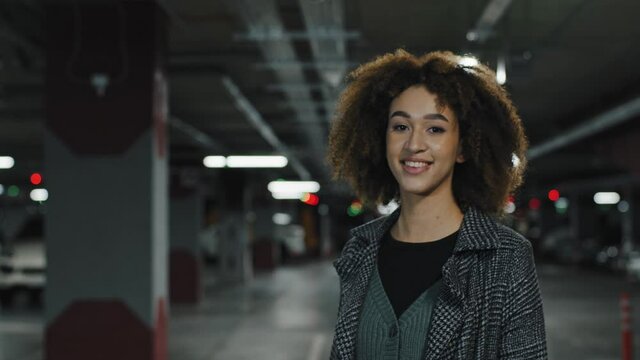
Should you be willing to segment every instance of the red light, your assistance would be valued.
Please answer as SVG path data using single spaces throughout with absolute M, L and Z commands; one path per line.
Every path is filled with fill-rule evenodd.
M 30 178 L 30 180 L 33 185 L 37 185 L 41 184 L 42 180 L 42 176 L 38 173 L 33 173 Z
M 533 210 L 536 210 L 540 208 L 541 204 L 540 200 L 537 198 L 531 198 L 529 202 L 529 208 Z
M 313 194 L 306 194 L 303 200 L 304 204 L 305 203 L 312 206 L 315 206 L 319 204 L 319 198 L 317 195 Z
M 557 201 L 560 197 L 559 191 L 555 189 L 553 189 L 549 191 L 548 196 L 549 200 L 553 201 L 553 202 Z
M 508 202 L 513 203 L 515 203 L 515 199 L 513 195 L 509 195 L 508 200 Z

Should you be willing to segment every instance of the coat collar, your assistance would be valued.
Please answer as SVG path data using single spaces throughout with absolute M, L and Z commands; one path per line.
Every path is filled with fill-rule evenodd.
M 498 228 L 496 222 L 488 215 L 474 207 L 469 207 L 464 214 L 463 221 L 459 231 L 458 238 L 454 249 L 454 253 L 472 250 L 485 250 L 499 248 Z M 390 215 L 378 218 L 351 230 L 351 235 L 357 237 L 367 240 L 369 242 L 379 242 L 384 235 L 397 220 L 399 218 L 401 207 L 399 207 Z

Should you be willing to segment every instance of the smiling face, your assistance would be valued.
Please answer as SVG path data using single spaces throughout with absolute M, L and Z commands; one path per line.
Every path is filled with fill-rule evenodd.
M 408 88 L 391 101 L 386 137 L 386 154 L 388 165 L 398 184 L 402 200 L 411 195 L 427 196 L 433 194 L 452 196 L 452 185 L 453 171 L 455 163 L 464 161 L 461 151 L 458 122 L 452 110 L 445 106 L 440 107 L 437 103 L 437 97 L 420 84 Z

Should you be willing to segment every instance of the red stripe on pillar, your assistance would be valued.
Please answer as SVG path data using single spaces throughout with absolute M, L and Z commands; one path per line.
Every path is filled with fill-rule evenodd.
M 122 301 L 99 301 L 79 301 L 72 304 L 53 322 L 46 328 L 46 360 L 84 360 L 88 359 L 97 360 L 166 360 L 166 351 L 153 353 L 153 347 L 166 349 L 166 315 L 161 315 L 154 331 L 142 322 Z
M 183 249 L 172 249 L 170 253 L 170 299 L 172 303 L 191 304 L 197 303 L 200 299 L 201 293 L 200 266 L 196 256 L 190 251 Z
M 158 301 L 157 308 L 156 324 L 155 333 L 155 349 L 154 360 L 168 360 L 168 332 L 167 315 L 164 298 L 160 298 Z

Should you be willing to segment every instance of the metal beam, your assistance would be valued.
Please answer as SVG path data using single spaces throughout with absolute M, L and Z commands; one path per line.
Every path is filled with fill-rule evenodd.
M 290 61 L 284 60 L 273 61 L 255 64 L 256 68 L 261 69 L 288 69 L 294 67 L 300 67 L 304 69 L 317 69 L 321 70 L 338 69 L 342 69 L 348 66 L 355 66 L 356 64 L 352 62 L 348 63 L 343 60 L 330 60 L 327 59 L 323 60 L 309 62 L 293 60 Z
M 493 29 L 505 13 L 512 2 L 512 0 L 491 0 L 485 8 L 481 16 L 478 20 L 474 28 L 467 33 L 467 39 L 470 41 L 476 41 L 483 44 L 493 33 Z
M 571 181 L 560 183 L 555 186 L 558 189 L 563 193 L 580 193 L 590 191 L 610 191 L 622 187 L 640 184 L 640 178 L 634 175 L 626 174 L 621 175 L 607 176 L 594 178 Z
M 240 34 L 234 34 L 234 40 L 243 41 L 284 41 L 307 40 L 358 40 L 361 36 L 360 32 L 354 31 L 344 31 L 343 29 L 331 28 L 318 28 L 311 31 L 283 31 L 280 29 L 251 29 L 249 32 Z
M 225 147 L 216 141 L 210 136 L 204 132 L 174 116 L 173 115 L 170 119 L 169 125 L 178 130 L 191 137 L 196 142 L 201 146 L 207 149 L 212 150 L 218 152 L 226 152 Z
M 579 125 L 543 143 L 530 148 L 527 155 L 530 160 L 537 158 L 571 144 L 575 142 L 619 124 L 632 119 L 640 115 L 640 96 L 585 121 Z
M 321 78 L 323 80 L 332 87 L 337 88 L 343 83 L 347 69 L 357 65 L 347 61 L 346 38 L 323 39 L 325 38 L 310 38 L 309 40 L 315 64 L 314 68 L 318 71 Z M 316 1 L 300 0 L 298 2 L 302 13 L 307 31 L 311 33 L 315 33 L 327 28 L 332 29 L 336 29 L 345 32 L 344 9 L 344 1 L 340 0 L 324 1 L 320 2 Z M 337 93 L 327 90 L 323 90 L 322 95 L 326 100 L 331 102 L 337 100 Z M 327 112 L 332 112 L 333 108 L 326 108 Z
M 234 99 L 234 103 L 238 110 L 245 114 L 250 123 L 252 123 L 265 140 L 275 148 L 278 152 L 287 157 L 293 168 L 297 173 L 301 180 L 311 180 L 310 173 L 300 161 L 286 145 L 280 140 L 260 114 L 250 102 L 242 93 L 236 84 L 228 77 L 225 76 L 222 79 L 223 85 Z
M 268 28 L 270 32 L 285 33 L 285 27 L 281 19 L 276 0 L 225 0 L 226 4 L 242 19 L 248 32 L 261 32 Z M 297 60 L 297 55 L 293 43 L 287 40 L 271 41 L 257 42 L 256 44 L 266 62 L 276 62 L 284 59 L 289 60 Z M 321 124 L 309 123 L 304 128 L 304 132 L 300 136 L 304 138 L 310 156 L 317 159 L 323 159 L 325 155 L 326 127 Z M 278 82 L 284 84 L 298 84 L 307 83 L 303 67 L 293 62 L 289 67 L 271 67 Z M 294 91 L 290 90 L 283 90 L 284 95 L 288 100 L 295 99 L 301 100 L 306 99 L 311 101 L 313 97 L 310 89 L 299 89 Z M 297 116 L 314 116 L 314 112 L 310 114 L 306 109 L 300 108 L 293 102 L 291 108 Z M 327 177 L 325 169 L 319 166 L 317 168 L 323 172 L 313 175 Z M 302 166 L 295 165 L 301 168 L 297 170 L 302 173 Z
M 341 89 L 335 89 L 324 83 L 318 83 L 312 84 L 300 83 L 298 84 L 292 83 L 290 84 L 269 84 L 265 87 L 267 91 L 294 91 L 319 90 L 332 92 L 336 92 Z

